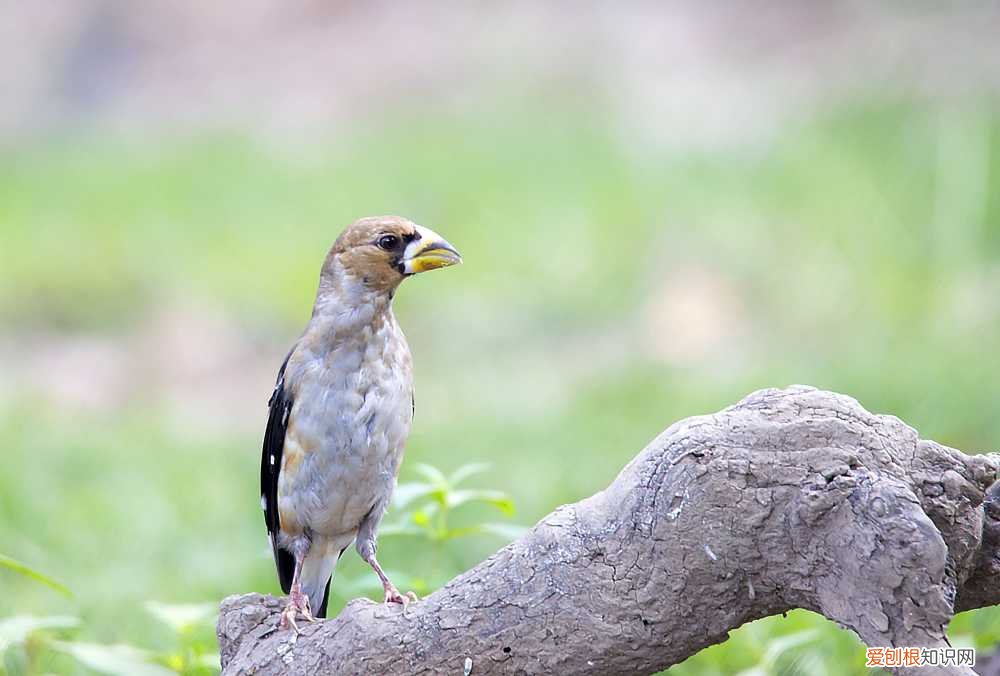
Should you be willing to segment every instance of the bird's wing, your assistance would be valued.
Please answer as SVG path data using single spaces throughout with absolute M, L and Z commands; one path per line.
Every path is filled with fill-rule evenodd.
M 275 387 L 268 403 L 269 409 L 269 416 L 263 443 L 261 466 L 261 504 L 264 511 L 265 521 L 282 589 L 287 594 L 290 590 L 294 569 L 294 559 L 290 552 L 280 547 L 278 542 L 280 526 L 278 507 L 278 483 L 282 460 L 282 456 L 286 431 L 292 404 L 291 394 L 285 386 L 285 370 L 292 352 L 290 350 L 279 371 Z

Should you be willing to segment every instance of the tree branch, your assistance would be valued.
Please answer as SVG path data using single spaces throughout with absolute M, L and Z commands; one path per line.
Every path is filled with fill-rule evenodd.
M 848 396 L 801 387 L 757 392 L 717 414 L 686 419 L 668 428 L 630 463 L 607 489 L 580 502 L 558 508 L 520 539 L 405 610 L 362 599 L 350 602 L 337 618 L 306 626 L 295 642 L 289 632 L 274 631 L 281 602 L 255 593 L 224 600 L 218 630 L 225 674 L 379 674 L 464 673 L 471 660 L 472 674 L 644 674 L 666 668 L 727 637 L 729 631 L 749 621 L 796 608 L 811 609 L 853 630 L 870 646 L 946 646 L 945 629 L 955 611 L 1000 603 L 1000 488 L 993 486 L 1000 463 L 1000 455 L 971 456 L 923 439 L 897 418 L 870 414 Z M 919 673 L 972 674 L 964 668 Z

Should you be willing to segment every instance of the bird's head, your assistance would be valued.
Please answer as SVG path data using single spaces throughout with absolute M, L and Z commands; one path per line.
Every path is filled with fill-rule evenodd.
M 323 277 L 347 276 L 352 284 L 359 284 L 370 292 L 391 294 L 407 276 L 462 263 L 461 257 L 451 244 L 431 230 L 398 216 L 379 216 L 359 219 L 342 232 L 328 254 L 322 273 Z M 343 280 L 328 279 L 335 283 Z

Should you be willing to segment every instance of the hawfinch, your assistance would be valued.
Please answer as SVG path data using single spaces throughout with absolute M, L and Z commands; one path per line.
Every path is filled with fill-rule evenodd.
M 295 628 L 297 613 L 308 620 L 326 615 L 330 581 L 339 558 L 352 542 L 383 583 L 385 603 L 406 603 L 413 595 L 402 596 L 376 560 L 376 533 L 394 490 L 414 412 L 410 350 L 392 310 L 393 294 L 408 276 L 461 263 L 458 252 L 436 233 L 399 216 L 360 218 L 336 239 L 324 262 L 311 319 L 281 365 L 270 401 L 261 464 L 261 502 L 281 588 L 290 595 L 279 626 Z

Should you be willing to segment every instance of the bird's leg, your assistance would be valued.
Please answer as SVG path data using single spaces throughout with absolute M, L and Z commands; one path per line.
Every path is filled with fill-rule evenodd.
M 282 612 L 279 625 L 279 629 L 283 630 L 291 627 L 297 635 L 301 632 L 296 623 L 296 615 L 301 614 L 304 619 L 309 622 L 315 621 L 310 609 L 308 597 L 302 592 L 300 579 L 305 557 L 308 553 L 310 544 L 307 539 L 297 540 L 293 548 L 293 553 L 295 560 L 295 564 L 292 583 L 287 604 Z
M 401 604 L 405 607 L 409 602 L 420 600 L 412 590 L 403 596 L 384 572 L 378 562 L 373 552 L 369 558 L 366 558 L 366 562 L 371 566 L 380 579 L 384 589 L 384 603 L 397 603 Z
M 406 606 L 409 602 L 418 600 L 416 594 L 411 591 L 404 596 L 398 590 L 383 571 L 376 558 L 376 533 L 388 500 L 375 505 L 362 521 L 359 531 L 356 537 L 356 548 L 362 559 L 370 565 L 378 576 L 383 586 L 385 595 L 384 603 L 398 603 Z

